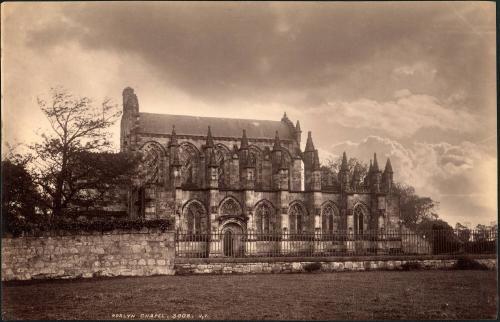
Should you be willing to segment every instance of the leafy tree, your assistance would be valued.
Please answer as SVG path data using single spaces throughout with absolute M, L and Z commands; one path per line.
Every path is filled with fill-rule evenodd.
M 479 224 L 475 227 L 474 232 L 474 240 L 477 241 L 485 241 L 489 239 L 491 230 L 485 225 L 481 224 Z
M 401 219 L 404 225 L 410 228 L 415 229 L 423 223 L 427 226 L 427 221 L 433 222 L 438 219 L 437 209 L 439 204 L 429 197 L 421 197 L 416 194 L 414 188 L 406 184 L 396 183 L 394 186 L 395 191 L 400 195 L 400 203 Z
M 62 88 L 51 89 L 50 100 L 38 99 L 38 105 L 47 118 L 51 126 L 52 132 L 41 134 L 41 142 L 31 145 L 33 168 L 33 175 L 35 183 L 40 186 L 47 198 L 47 205 L 55 217 L 60 216 L 76 197 L 81 190 L 88 187 L 79 175 L 83 171 L 79 167 L 84 164 L 82 157 L 83 153 L 100 152 L 110 147 L 108 128 L 117 120 L 122 112 L 116 110 L 116 106 L 111 104 L 109 99 L 105 99 L 99 107 L 95 106 L 89 97 L 76 97 Z
M 120 188 L 131 184 L 132 177 L 137 167 L 140 156 L 139 154 L 125 153 L 113 153 L 105 152 L 97 153 L 81 152 L 73 161 L 70 172 L 72 188 L 76 192 L 71 201 L 71 205 L 86 210 L 98 209 L 113 203 L 120 199 Z
M 322 178 L 322 186 L 333 186 L 338 185 L 338 174 L 342 161 L 342 157 L 340 157 L 335 160 L 330 159 L 326 161 L 326 164 L 321 166 Z M 353 171 L 357 163 L 359 165 L 360 177 L 361 178 L 365 177 L 368 171 L 368 166 L 364 163 L 355 158 L 349 158 L 348 161 L 349 175 L 352 179 Z
M 366 175 L 368 171 L 368 165 L 360 161 L 356 158 L 352 157 L 348 159 L 348 167 L 350 176 L 354 175 L 353 174 L 354 169 L 357 164 L 359 165 L 360 174 L 361 178 L 365 176 L 367 176 Z M 336 175 L 339 171 L 341 166 L 342 160 L 342 155 L 335 160 L 330 159 L 326 161 L 325 170 L 327 169 Z
M 425 232 L 426 231 L 441 231 L 454 232 L 453 227 L 452 227 L 445 221 L 441 219 L 437 218 L 423 218 L 422 221 L 416 226 L 416 230 Z
M 38 224 L 44 222 L 46 218 L 43 209 L 39 207 L 41 203 L 41 197 L 35 185 L 31 176 L 22 163 L 16 163 L 15 160 L 4 160 L 1 162 L 2 174 L 2 227 L 8 232 L 17 234 L 27 222 Z
M 455 229 L 458 235 L 458 238 L 463 242 L 467 242 L 470 240 L 471 234 L 471 230 L 464 225 L 460 224 L 462 223 L 457 222 Z

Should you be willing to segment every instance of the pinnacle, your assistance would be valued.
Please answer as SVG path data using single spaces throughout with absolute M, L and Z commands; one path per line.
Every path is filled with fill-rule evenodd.
M 243 129 L 243 133 L 242 136 L 240 149 L 248 149 L 248 141 L 246 133 L 246 131 L 247 130 Z
M 206 147 L 208 147 L 213 148 L 214 146 L 213 138 L 211 133 L 211 129 L 209 125 L 208 128 L 208 130 L 206 143 Z
M 344 150 L 342 158 L 341 169 L 339 170 L 344 171 L 348 171 L 348 165 L 347 160 L 346 153 Z
M 313 166 L 313 170 L 320 170 L 320 166 L 319 155 L 317 148 L 314 152 Z
M 177 146 L 178 144 L 175 128 L 175 125 L 173 125 L 172 130 L 169 146 Z
M 393 171 L 391 163 L 390 158 L 387 158 L 387 160 L 384 172 L 387 173 L 393 173 Z
M 311 131 L 308 131 L 308 137 L 306 142 L 305 151 L 306 152 L 313 152 L 315 150 L 314 145 L 312 139 Z
M 379 168 L 377 160 L 377 156 L 375 152 L 374 154 L 373 169 L 373 171 L 378 172 L 379 172 Z

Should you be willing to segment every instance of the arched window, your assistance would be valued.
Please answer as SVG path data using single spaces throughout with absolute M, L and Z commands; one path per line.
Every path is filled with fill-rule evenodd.
M 179 156 L 181 164 L 181 177 L 182 181 L 181 185 L 186 186 L 197 186 L 199 182 L 199 153 L 197 149 L 192 145 L 188 143 L 182 143 L 179 148 Z
M 248 162 L 254 167 L 255 167 L 255 172 L 254 177 L 250 179 L 255 181 L 256 188 L 257 187 L 261 187 L 262 185 L 263 180 L 262 175 L 263 167 L 262 163 L 263 157 L 262 151 L 257 147 L 253 145 L 250 145 L 249 150 L 249 158 Z
M 368 212 L 364 206 L 360 204 L 356 205 L 353 212 L 354 214 L 354 231 L 356 235 L 361 235 L 367 231 L 368 226 Z
M 229 187 L 230 183 L 230 173 L 231 153 L 229 149 L 225 145 L 218 143 L 215 147 L 216 162 L 218 166 L 219 187 L 224 188 Z
M 260 202 L 256 207 L 255 214 L 255 218 L 256 230 L 258 234 L 263 234 L 274 233 L 279 232 L 280 228 L 279 218 L 277 217 L 276 212 L 271 204 L 267 202 Z
M 190 201 L 184 208 L 184 214 L 186 225 L 186 232 L 191 235 L 192 234 L 204 234 L 208 232 L 208 222 L 207 213 L 204 206 L 198 201 Z
M 144 174 L 143 176 L 146 183 L 161 183 L 163 179 L 164 157 L 165 154 L 163 149 L 159 143 L 155 142 L 148 142 L 141 148 L 142 154 L 142 163 L 141 167 Z
M 242 212 L 242 208 L 241 207 L 237 201 L 231 197 L 229 197 L 224 200 L 221 204 L 219 210 L 219 214 L 222 215 L 236 216 L 240 216 Z
M 325 234 L 331 234 L 341 229 L 340 224 L 340 218 L 339 213 L 336 207 L 333 204 L 329 203 L 322 207 L 321 213 L 322 227 L 322 232 Z
M 304 207 L 299 203 L 294 203 L 289 209 L 289 217 L 290 233 L 295 234 L 299 234 L 307 231 L 309 224 L 307 220 L 307 213 Z

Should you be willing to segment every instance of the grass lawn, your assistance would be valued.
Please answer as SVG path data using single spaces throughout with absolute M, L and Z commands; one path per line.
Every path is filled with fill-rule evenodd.
M 385 271 L 303 274 L 226 275 L 196 276 L 164 276 L 129 278 L 90 279 L 67 281 L 12 282 L 3 284 L 2 319 L 126 319 L 125 314 L 135 314 L 135 319 L 147 319 L 140 314 L 157 314 L 152 318 L 165 319 L 178 318 L 173 314 L 184 314 L 186 319 L 250 319 L 254 320 L 269 319 L 317 319 L 327 320 L 342 319 L 496 319 L 498 298 L 496 271 L 471 271 Z

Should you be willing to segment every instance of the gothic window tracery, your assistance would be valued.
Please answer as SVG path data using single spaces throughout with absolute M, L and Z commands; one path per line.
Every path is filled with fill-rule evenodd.
M 294 203 L 289 209 L 289 215 L 290 233 L 295 234 L 299 234 L 307 231 L 309 224 L 307 220 L 307 214 L 303 206 L 299 203 Z
M 189 144 L 180 144 L 179 151 L 179 157 L 181 164 L 181 185 L 198 185 L 199 169 L 199 154 L 196 148 Z
M 239 216 L 241 213 L 241 208 L 239 204 L 233 199 L 232 198 L 228 198 L 221 204 L 220 209 L 220 215 Z
M 357 204 L 359 205 L 356 205 L 353 212 L 354 216 L 354 230 L 355 234 L 360 235 L 367 232 L 368 226 L 368 212 L 365 207 L 361 204 Z
M 279 231 L 279 221 L 276 215 L 274 208 L 268 202 L 262 202 L 257 205 L 255 212 L 256 226 L 256 230 L 258 234 L 264 234 L 275 233 Z
M 208 226 L 207 213 L 205 209 L 201 203 L 197 201 L 191 201 L 185 208 L 184 213 L 186 225 L 186 231 L 189 235 L 196 234 L 205 234 L 208 230 Z
M 145 183 L 160 183 L 163 179 L 164 155 L 164 151 L 158 143 L 154 142 L 147 142 L 141 149 L 143 154 L 142 163 L 142 168 L 144 173 L 144 177 Z
M 226 188 L 224 187 L 229 187 L 230 183 L 230 168 L 231 154 L 228 148 L 221 144 L 216 144 L 215 150 L 216 162 L 218 166 L 219 187 Z
M 330 234 L 340 230 L 340 217 L 337 209 L 334 205 L 330 204 L 326 204 L 322 209 L 321 218 L 322 216 L 322 232 L 325 233 Z

